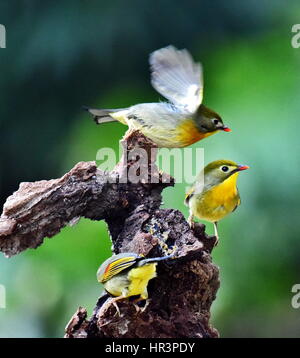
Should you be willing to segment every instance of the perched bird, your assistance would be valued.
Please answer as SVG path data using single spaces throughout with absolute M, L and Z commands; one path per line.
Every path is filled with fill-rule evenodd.
M 108 122 L 117 121 L 129 126 L 129 130 L 138 130 L 153 141 L 159 147 L 186 147 L 221 130 L 229 132 L 231 130 L 224 125 L 220 116 L 215 112 L 202 104 L 203 92 L 203 87 L 202 68 L 200 63 L 195 63 L 187 50 L 179 50 L 172 46 L 169 46 L 153 52 L 150 56 L 151 74 L 151 82 L 154 88 L 171 102 L 149 103 L 138 104 L 124 109 L 94 109 L 86 108 L 93 116 L 97 124 Z
M 193 220 L 194 216 L 201 219 L 214 223 L 215 235 L 217 239 L 216 244 L 218 243 L 219 238 L 217 228 L 217 223 L 226 216 L 235 210 L 241 204 L 239 193 L 237 187 L 237 180 L 239 172 L 250 168 L 246 165 L 239 165 L 232 161 L 226 160 L 218 160 L 210 163 L 200 173 L 197 179 L 186 196 L 185 203 L 190 209 L 189 223 L 193 226 Z
M 113 296 L 116 296 L 115 301 L 133 296 L 140 296 L 139 299 L 144 300 L 148 298 L 148 293 L 147 289 L 148 283 L 151 279 L 156 277 L 156 268 L 157 262 L 174 258 L 174 253 L 170 255 L 161 257 L 149 258 L 133 253 L 122 253 L 120 254 L 114 255 L 102 263 L 97 273 L 97 278 L 99 282 L 103 284 L 107 292 Z

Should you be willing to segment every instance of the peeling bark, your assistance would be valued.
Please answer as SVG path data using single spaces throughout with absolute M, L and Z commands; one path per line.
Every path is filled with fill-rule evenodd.
M 177 259 L 158 265 L 158 277 L 150 281 L 148 289 L 150 299 L 144 311 L 138 311 L 130 299 L 117 302 L 121 315 L 117 314 L 116 309 L 107 295 L 99 298 L 93 313 L 89 320 L 85 308 L 79 308 L 70 321 L 66 329 L 66 337 L 107 337 L 118 338 L 147 337 L 151 338 L 166 337 L 218 337 L 218 332 L 209 325 L 210 308 L 219 286 L 219 276 L 218 269 L 211 261 L 210 253 L 213 247 L 215 238 L 206 236 L 203 225 L 197 223 L 192 231 L 182 214 L 177 210 L 160 208 L 162 191 L 165 187 L 174 185 L 174 179 L 159 171 L 155 164 L 156 154 L 155 145 L 148 139 L 136 131 L 128 135 L 123 142 L 124 153 L 121 161 L 111 173 L 98 170 L 95 162 L 81 162 L 61 178 L 47 181 L 20 184 L 19 190 L 7 199 L 0 220 L 0 250 L 8 257 L 15 255 L 29 248 L 35 248 L 42 244 L 45 237 L 54 237 L 64 226 L 75 223 L 78 218 L 83 217 L 95 220 L 103 220 L 107 222 L 115 253 L 126 252 L 134 252 L 148 256 L 162 256 L 161 244 L 177 247 Z M 139 160 L 140 148 L 148 153 L 148 159 L 139 170 L 141 175 L 138 183 L 126 182 L 126 176 L 132 171 Z M 138 156 L 132 155 L 132 149 Z

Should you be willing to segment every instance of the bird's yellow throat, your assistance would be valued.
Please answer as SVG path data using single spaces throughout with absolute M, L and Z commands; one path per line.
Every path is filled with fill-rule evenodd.
M 201 195 L 196 195 L 194 200 L 192 202 L 193 211 L 196 216 L 205 220 L 212 222 L 217 222 L 230 213 L 240 204 L 240 201 L 236 184 L 238 173 L 235 173 L 227 179 L 218 185 L 213 187 Z
M 237 185 L 236 185 L 239 172 L 232 174 L 228 179 L 224 180 L 221 184 L 217 185 L 210 190 L 212 195 L 212 198 L 215 202 L 220 201 L 221 203 L 225 201 L 229 201 L 236 196 L 238 192 L 237 189 Z
M 182 142 L 185 146 L 190 145 L 200 140 L 212 135 L 216 133 L 217 131 L 210 132 L 204 133 L 200 132 L 195 123 L 193 119 L 187 119 L 181 124 L 176 128 L 177 137 L 178 141 Z

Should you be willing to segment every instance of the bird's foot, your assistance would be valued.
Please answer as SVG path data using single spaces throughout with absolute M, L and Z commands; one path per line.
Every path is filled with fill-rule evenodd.
M 216 241 L 215 239 L 214 247 L 215 247 L 217 246 L 219 242 L 218 227 L 217 222 L 214 222 L 214 227 L 215 235 Z
M 101 306 L 100 311 L 100 312 L 104 312 L 109 309 L 111 305 L 113 305 L 116 311 L 114 315 L 116 315 L 117 314 L 120 318 L 121 316 L 120 310 L 117 304 L 117 300 L 118 301 L 124 298 L 122 297 L 116 297 L 114 298 L 109 299 Z
M 195 228 L 195 222 L 193 221 L 188 221 L 190 227 L 193 231 Z
M 140 313 L 141 312 L 141 308 L 135 303 L 133 303 L 134 307 L 136 311 L 136 313 Z
M 151 301 L 150 299 L 146 299 L 146 303 L 145 304 L 141 309 L 141 313 L 142 313 L 146 310 L 149 305 Z
M 194 230 L 195 226 L 194 217 L 192 214 L 190 214 L 187 221 L 188 221 L 188 223 L 191 229 Z
M 133 304 L 136 310 L 136 313 L 143 313 L 146 309 L 148 306 L 150 302 L 150 299 L 140 297 L 136 299 L 133 302 Z M 145 305 L 142 307 L 141 307 L 137 304 L 142 301 L 146 301 Z
M 116 313 L 120 318 L 121 316 L 120 310 L 117 303 L 117 302 L 124 299 L 126 297 L 121 296 L 119 297 L 117 297 L 113 298 L 111 302 L 109 303 L 113 303 L 111 304 L 115 307 L 116 311 Z
M 114 300 L 113 305 L 115 307 L 117 315 L 120 317 L 121 317 L 121 316 L 120 310 L 116 302 Z
M 219 238 L 215 236 L 214 235 L 215 241 L 213 247 L 214 247 L 218 246 L 219 242 Z

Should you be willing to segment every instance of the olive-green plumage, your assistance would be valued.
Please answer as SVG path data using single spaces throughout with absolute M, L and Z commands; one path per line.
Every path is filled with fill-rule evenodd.
M 236 183 L 239 172 L 250 167 L 243 165 L 239 165 L 232 161 L 228 160 L 218 160 L 208 164 L 200 173 L 197 179 L 187 195 L 184 203 L 190 207 L 190 214 L 189 221 L 192 225 L 194 216 L 201 219 L 214 223 L 215 233 L 218 241 L 217 222 L 235 210 L 240 204 L 240 198 Z
M 147 286 L 149 281 L 156 276 L 156 266 L 158 262 L 172 258 L 174 254 L 162 257 L 146 258 L 134 253 L 123 253 L 116 255 L 114 255 L 102 263 L 97 272 L 97 280 L 103 284 L 107 292 L 116 297 L 121 298 L 126 298 L 132 296 L 140 296 L 141 299 L 147 299 L 148 297 Z

